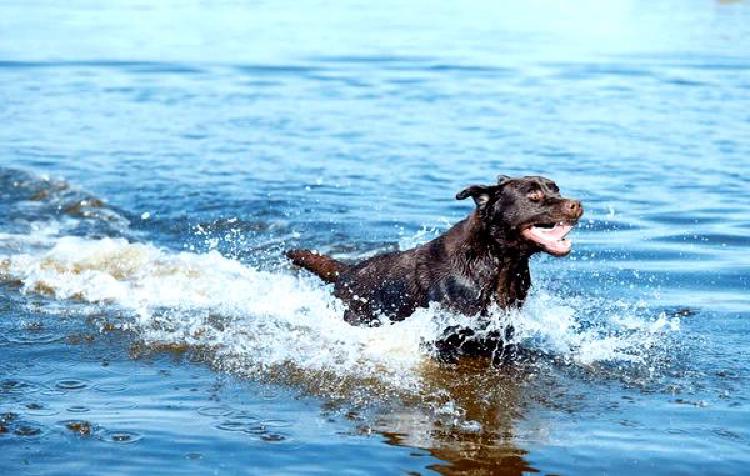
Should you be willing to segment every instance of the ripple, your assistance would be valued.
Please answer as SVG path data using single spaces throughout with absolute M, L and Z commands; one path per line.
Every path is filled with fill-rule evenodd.
M 221 416 L 225 416 L 229 415 L 233 413 L 232 407 L 224 406 L 210 406 L 206 407 L 202 407 L 197 410 L 197 413 L 206 416 L 216 417 Z
M 55 388 L 65 391 L 74 390 L 80 390 L 86 388 L 88 385 L 88 381 L 80 379 L 74 378 L 65 378 L 54 381 Z
M 260 436 L 268 434 L 269 432 L 266 426 L 262 424 L 257 424 L 255 425 L 250 425 L 246 427 L 243 431 L 248 434 L 253 435 Z
M 137 442 L 141 440 L 144 437 L 138 433 L 130 431 L 105 431 L 98 435 L 98 437 L 100 440 L 113 443 L 124 444 L 129 444 Z
M 673 400 L 674 403 L 682 405 L 690 405 L 698 407 L 704 407 L 708 405 L 708 404 L 709 403 L 704 400 L 694 400 L 678 398 L 678 399 Z
M 65 391 L 57 389 L 46 389 L 40 393 L 42 394 L 40 395 L 49 396 L 58 396 L 65 395 Z
M 10 412 L 6 412 L 2 414 L 0 414 L 0 423 L 2 423 L 6 424 L 13 421 L 17 419 L 18 415 L 16 413 Z
M 42 362 L 35 361 L 32 368 L 24 369 L 23 374 L 26 377 L 39 377 L 46 376 L 56 371 L 56 369 L 47 365 L 46 363 Z
M 98 384 L 93 387 L 94 390 L 102 392 L 110 393 L 121 392 L 127 389 L 127 386 L 123 384 Z
M 105 402 L 105 406 L 112 409 L 121 410 L 128 410 L 136 408 L 137 404 L 135 402 L 126 400 L 118 400 L 120 401 L 115 401 Z
M 45 388 L 42 384 L 26 380 L 18 379 L 5 379 L 0 381 L 0 395 L 5 394 L 28 394 L 37 392 Z
M 232 419 L 248 421 L 256 421 L 260 419 L 255 415 L 247 411 L 243 410 L 240 410 L 233 413 L 232 414 Z
M 257 437 L 264 441 L 273 442 L 283 441 L 289 438 L 285 435 L 276 431 L 271 431 L 277 428 L 281 428 L 291 426 L 291 422 L 279 419 L 272 419 L 260 421 L 254 416 L 249 414 L 244 413 L 224 421 L 217 426 L 218 429 L 229 431 L 240 432 Z
M 35 437 L 40 436 L 44 434 L 44 427 L 36 423 L 30 422 L 23 422 L 16 425 L 13 431 L 13 435 L 24 437 Z
M 244 431 L 247 429 L 247 425 L 245 422 L 233 420 L 227 420 L 222 422 L 215 426 L 215 428 L 223 431 L 227 431 L 238 432 Z
M 11 336 L 6 336 L 6 340 L 11 343 L 26 345 L 30 345 L 49 344 L 61 341 L 63 336 L 47 333 L 43 333 L 33 332 L 33 333 Z
M 37 416 L 52 416 L 58 414 L 59 412 L 50 408 L 46 408 L 43 404 L 35 403 L 30 403 L 26 404 L 26 409 L 27 409 L 25 413 L 30 415 Z
M 90 408 L 80 405 L 74 405 L 67 408 L 66 411 L 73 413 L 85 413 L 90 411 Z
M 216 428 L 221 430 L 228 431 L 243 432 L 255 434 L 259 426 L 260 426 L 258 417 L 245 411 L 237 411 L 232 414 L 231 417 L 219 423 Z
M 263 426 L 271 428 L 280 428 L 292 426 L 292 422 L 284 420 L 278 419 L 273 419 L 269 420 L 263 420 L 261 423 Z
M 723 428 L 717 428 L 713 430 L 712 429 L 712 433 L 722 438 L 723 438 L 735 441 L 743 441 L 742 435 L 736 432 Z

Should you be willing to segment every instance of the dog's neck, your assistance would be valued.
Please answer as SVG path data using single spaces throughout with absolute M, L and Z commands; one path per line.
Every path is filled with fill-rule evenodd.
M 530 286 L 529 259 L 534 252 L 518 241 L 502 236 L 495 229 L 492 234 L 477 211 L 459 223 L 446 233 L 446 249 L 452 260 L 459 263 L 467 276 L 479 284 L 482 289 L 492 293 L 494 301 L 502 307 L 519 306 L 523 303 Z

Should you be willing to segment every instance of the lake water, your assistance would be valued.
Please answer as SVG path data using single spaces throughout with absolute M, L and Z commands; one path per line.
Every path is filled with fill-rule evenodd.
M 0 1 L 0 441 L 2 474 L 525 474 L 742 474 L 750 463 L 750 161 L 750 3 L 709 1 L 437 2 L 71 1 Z M 283 250 L 305 245 L 347 260 L 415 245 L 442 232 L 472 209 L 452 196 L 468 184 L 492 182 L 497 175 L 544 174 L 556 180 L 565 195 L 583 200 L 587 215 L 573 234 L 574 251 L 568 258 L 534 257 L 532 296 L 522 312 L 493 317 L 513 321 L 523 346 L 538 356 L 497 371 L 480 360 L 453 367 L 437 365 L 420 343 L 438 332 L 439 323 L 463 318 L 427 309 L 396 325 L 364 330 L 344 324 L 342 307 L 316 279 L 292 269 L 281 257 Z

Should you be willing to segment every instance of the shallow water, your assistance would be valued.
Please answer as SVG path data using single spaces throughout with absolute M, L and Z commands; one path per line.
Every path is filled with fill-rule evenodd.
M 490 2 L 375 4 L 196 2 L 77 2 L 63 6 L 48 1 L 1 3 L 0 44 L 0 347 L 0 445 L 7 474 L 124 474 L 398 473 L 561 474 L 738 474 L 746 471 L 750 441 L 749 345 L 750 193 L 745 173 L 750 162 L 750 3 L 694 2 L 537 2 L 495 6 Z M 467 184 L 488 182 L 498 174 L 544 174 L 555 179 L 565 195 L 583 199 L 587 215 L 573 234 L 574 252 L 566 259 L 538 256 L 533 261 L 534 290 L 521 313 L 495 314 L 498 326 L 512 320 L 522 344 L 536 356 L 499 371 L 480 361 L 447 367 L 436 364 L 421 343 L 448 324 L 467 319 L 435 309 L 423 310 L 400 324 L 365 330 L 342 323 L 342 308 L 315 279 L 291 269 L 281 258 L 282 250 L 304 245 L 350 260 L 427 241 L 470 212 L 470 206 L 451 197 Z

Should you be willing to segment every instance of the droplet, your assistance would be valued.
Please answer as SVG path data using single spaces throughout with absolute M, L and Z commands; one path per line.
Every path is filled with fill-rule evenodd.
M 83 420 L 67 420 L 69 421 L 62 422 L 68 430 L 81 436 L 87 436 L 91 435 L 92 431 L 92 426 L 90 422 Z
M 466 432 L 476 433 L 481 431 L 482 425 L 478 421 L 472 420 L 469 420 L 462 422 L 460 426 L 463 431 Z

